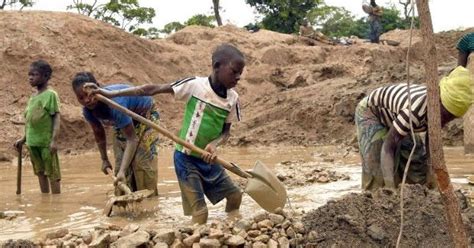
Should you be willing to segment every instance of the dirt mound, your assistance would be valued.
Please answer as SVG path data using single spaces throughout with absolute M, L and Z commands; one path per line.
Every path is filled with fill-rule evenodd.
M 0 145 L 7 148 L 23 133 L 22 114 L 32 90 L 27 81 L 27 67 L 33 60 L 41 58 L 51 63 L 54 71 L 51 86 L 59 93 L 62 104 L 62 129 L 60 146 L 70 149 L 89 149 L 95 147 L 90 129 L 81 116 L 81 111 L 70 87 L 70 80 L 76 72 L 84 70 L 93 71 L 101 83 L 129 82 L 133 84 L 156 83 L 166 83 L 188 76 L 210 74 L 210 54 L 215 47 L 224 42 L 231 43 L 239 47 L 246 56 L 247 66 L 237 89 L 241 97 L 243 121 L 235 125 L 231 145 L 262 144 L 305 144 L 350 143 L 354 138 L 353 114 L 357 101 L 373 88 L 406 80 L 405 71 L 406 31 L 394 31 L 385 35 L 396 38 L 403 45 L 399 47 L 365 43 L 354 44 L 350 46 L 331 45 L 307 46 L 295 36 L 263 30 L 253 33 L 231 26 L 212 28 L 190 26 L 164 39 L 152 41 L 134 36 L 108 24 L 77 14 L 53 12 L 24 12 L 4 11 L 0 13 L 0 31 L 3 37 L 0 47 L 0 57 L 5 71 L 0 80 L 0 120 L 4 127 L 0 132 Z M 164 125 L 175 132 L 179 127 L 182 114 L 182 105 L 176 106 L 171 96 L 156 96 L 157 106 L 161 112 Z M 442 33 L 440 40 L 450 40 L 441 44 L 439 49 L 450 56 L 440 56 L 440 64 L 455 63 L 456 53 L 451 44 L 462 32 Z M 412 60 L 412 79 L 422 80 L 422 63 L 416 55 Z M 461 140 L 462 136 L 449 139 Z
M 307 229 L 309 242 L 318 247 L 328 247 L 332 246 L 343 247 L 347 246 L 358 247 L 394 247 L 398 236 L 400 219 L 399 195 L 392 190 L 381 189 L 373 193 L 368 192 L 357 194 L 350 194 L 341 199 L 334 201 L 330 201 L 325 205 L 308 213 L 302 218 Z M 443 205 L 437 192 L 431 191 L 418 185 L 407 185 L 404 196 L 405 204 L 404 210 L 405 220 L 404 232 L 401 241 L 401 247 L 452 247 L 452 242 L 447 229 L 447 224 Z M 472 224 L 474 220 L 473 211 L 464 204 L 466 217 L 471 218 L 463 218 L 466 226 L 473 236 Z

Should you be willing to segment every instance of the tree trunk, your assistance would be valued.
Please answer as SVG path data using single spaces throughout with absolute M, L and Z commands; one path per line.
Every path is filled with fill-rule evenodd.
M 218 26 L 222 26 L 223 25 L 222 22 L 219 11 L 219 0 L 213 0 L 213 6 L 215 18 L 217 22 Z
M 8 0 L 3 0 L 1 5 L 0 6 L 0 10 L 3 10 L 6 5 L 6 1 Z
M 416 2 L 420 19 L 421 30 L 425 49 L 424 54 L 425 73 L 426 73 L 428 93 L 428 129 L 429 141 L 430 163 L 436 175 L 440 193 L 448 219 L 448 226 L 449 232 L 453 240 L 455 247 L 468 247 L 468 241 L 465 227 L 462 221 L 459 204 L 455 195 L 445 163 L 441 136 L 440 105 L 436 53 L 436 49 L 434 41 L 431 17 L 428 4 L 428 0 L 419 0 Z

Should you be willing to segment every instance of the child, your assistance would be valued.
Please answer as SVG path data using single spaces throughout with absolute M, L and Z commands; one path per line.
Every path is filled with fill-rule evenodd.
M 49 193 L 49 186 L 53 194 L 60 194 L 60 181 L 61 177 L 58 157 L 57 152 L 57 142 L 60 125 L 59 100 L 57 93 L 48 87 L 48 82 L 52 74 L 51 66 L 45 61 L 41 60 L 37 60 L 30 65 L 29 72 L 29 82 L 31 86 L 36 88 L 37 92 L 29 98 L 25 113 L 26 122 L 25 123 L 25 133 L 24 137 L 16 141 L 14 145 L 19 151 L 25 142 L 29 151 L 32 164 L 34 169 L 34 173 L 38 176 L 40 188 L 42 193 Z
M 79 72 L 75 76 L 72 82 L 73 89 L 79 102 L 84 106 L 83 110 L 83 114 L 85 118 L 89 123 L 93 131 L 102 159 L 102 171 L 107 174 L 107 169 L 112 167 L 107 155 L 106 134 L 104 126 L 113 126 L 115 130 L 115 137 L 113 141 L 113 147 L 116 166 L 114 171 L 118 181 L 126 182 L 132 191 L 136 191 L 146 189 L 153 190 L 157 196 L 157 153 L 156 144 L 158 140 L 156 133 L 150 128 L 138 122 L 133 122 L 132 118 L 98 101 L 92 96 L 87 95 L 83 90 L 83 86 L 86 82 L 99 88 L 99 85 L 91 72 Z M 119 97 L 112 99 L 117 103 L 144 117 L 157 121 L 159 116 L 154 107 L 154 102 L 151 97 L 139 96 L 129 97 Z M 106 91 L 111 90 L 128 89 L 130 86 L 122 84 L 114 84 L 106 86 L 102 89 Z M 120 195 L 124 193 L 116 189 L 115 194 Z
M 225 212 L 229 212 L 239 209 L 242 198 L 242 192 L 232 181 L 220 165 L 213 164 L 216 157 L 216 148 L 229 138 L 231 123 L 234 117 L 240 120 L 240 112 L 238 104 L 238 95 L 233 89 L 239 80 L 245 65 L 243 54 L 235 47 L 227 44 L 223 44 L 216 48 L 212 55 L 212 74 L 208 77 L 193 77 L 180 80 L 170 84 L 156 85 L 146 85 L 115 91 L 105 91 L 97 87 L 93 92 L 110 97 L 133 95 L 153 95 L 163 93 L 173 93 L 176 99 L 187 101 L 182 127 L 179 134 L 180 138 L 209 152 L 201 156 L 177 144 L 174 156 L 175 169 L 181 191 L 183 209 L 186 216 L 192 215 L 192 222 L 202 224 L 207 222 L 208 210 L 205 202 L 204 194 L 214 205 L 224 198 L 227 199 Z

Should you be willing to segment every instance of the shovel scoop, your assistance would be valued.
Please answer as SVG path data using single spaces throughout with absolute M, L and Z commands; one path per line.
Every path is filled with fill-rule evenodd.
M 234 163 L 230 163 L 217 156 L 215 162 L 231 172 L 239 176 L 247 179 L 247 183 L 244 191 L 256 201 L 266 211 L 274 213 L 278 208 L 282 208 L 285 206 L 287 198 L 287 194 L 285 186 L 277 178 L 263 163 L 257 161 L 253 169 L 249 171 L 244 171 Z M 153 122 L 143 117 L 105 97 L 99 94 L 95 94 L 96 98 L 110 107 L 118 110 L 138 121 L 158 131 L 158 132 L 190 150 L 202 155 L 207 153 L 206 151 L 198 147 L 179 138 L 179 137 Z

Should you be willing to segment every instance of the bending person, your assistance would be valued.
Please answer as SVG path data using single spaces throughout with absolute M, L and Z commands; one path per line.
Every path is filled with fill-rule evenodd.
M 366 190 L 372 190 L 382 187 L 396 188 L 401 180 L 406 160 L 413 146 L 410 135 L 410 124 L 409 116 L 413 116 L 413 129 L 418 134 L 427 130 L 427 91 L 425 86 L 412 84 L 409 89 L 407 84 L 397 84 L 376 89 L 360 101 L 356 109 L 355 118 L 360 153 L 362 158 L 362 188 Z M 442 128 L 452 120 L 463 116 L 472 103 L 473 95 L 471 87 L 473 80 L 468 70 L 459 66 L 439 82 L 441 105 L 440 111 Z M 426 184 L 433 186 L 434 181 L 430 170 L 426 165 L 426 148 L 418 137 L 417 142 L 421 146 L 416 148 L 415 156 L 408 177 L 408 183 L 415 183 Z M 426 146 L 429 146 L 429 138 L 426 133 Z M 408 100 L 408 89 L 412 97 Z M 407 104 L 411 100 L 411 109 Z
M 113 141 L 113 148 L 115 159 L 115 173 L 118 181 L 126 182 L 130 189 L 134 191 L 146 189 L 153 190 L 157 195 L 157 151 L 156 144 L 158 139 L 156 133 L 150 128 L 138 122 L 134 122 L 132 118 L 110 107 L 84 92 L 83 87 L 84 83 L 90 83 L 100 87 L 92 73 L 88 72 L 79 72 L 75 76 L 72 82 L 73 89 L 80 104 L 84 106 L 83 110 L 83 114 L 85 118 L 89 123 L 92 129 L 98 146 L 102 161 L 102 171 L 107 175 L 107 169 L 112 167 L 107 155 L 106 133 L 103 126 L 113 126 L 115 133 Z M 158 113 L 154 107 L 154 102 L 151 97 L 141 96 L 127 96 L 111 98 L 117 103 L 140 115 L 153 121 L 158 121 Z M 101 88 L 106 91 L 123 90 L 131 87 L 123 84 L 114 84 Z M 116 188 L 115 194 L 118 195 L 124 194 Z

